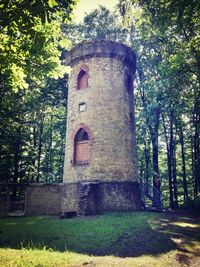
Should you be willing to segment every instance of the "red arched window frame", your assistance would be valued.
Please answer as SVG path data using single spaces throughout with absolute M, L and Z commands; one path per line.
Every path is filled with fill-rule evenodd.
M 82 66 L 80 69 L 77 79 L 77 87 L 78 91 L 80 89 L 84 89 L 88 87 L 88 83 L 89 73 L 88 75 L 89 70 L 87 66 Z

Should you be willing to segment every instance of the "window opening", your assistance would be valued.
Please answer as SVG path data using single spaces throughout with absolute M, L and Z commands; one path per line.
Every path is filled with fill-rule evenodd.
M 83 70 L 81 70 L 78 75 L 77 85 L 77 89 L 83 89 L 88 87 L 88 74 Z
M 82 112 L 86 110 L 86 103 L 80 103 L 79 106 L 79 112 Z
M 81 165 L 88 164 L 89 162 L 90 156 L 90 152 L 89 137 L 87 133 L 84 129 L 80 129 L 77 133 L 75 137 L 74 152 L 74 164 L 77 165 Z

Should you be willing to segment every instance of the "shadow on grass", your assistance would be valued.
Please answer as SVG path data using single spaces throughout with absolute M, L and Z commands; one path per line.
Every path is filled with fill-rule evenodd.
M 130 257 L 146 255 L 157 255 L 177 249 L 181 252 L 188 252 L 183 248 L 182 244 L 192 245 L 192 241 L 200 241 L 200 226 L 195 224 L 196 220 L 192 221 L 188 218 L 183 218 L 168 214 L 157 214 L 141 212 L 133 213 L 118 213 L 108 214 L 85 218 L 77 218 L 66 220 L 61 220 L 51 217 L 34 217 L 14 218 L 4 219 L 0 220 L 0 247 L 19 248 L 37 248 L 42 249 L 43 247 L 50 248 L 56 251 L 64 251 L 66 250 L 79 253 L 102 256 L 109 255 L 113 255 L 121 257 Z M 179 240 L 178 243 L 173 240 Z

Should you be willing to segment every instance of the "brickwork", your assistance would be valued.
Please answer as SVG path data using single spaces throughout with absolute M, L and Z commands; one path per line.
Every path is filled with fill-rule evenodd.
M 140 192 L 138 182 L 101 182 L 99 183 L 85 183 L 51 184 L 33 184 L 27 187 L 26 196 L 25 211 L 26 215 L 60 215 L 69 212 L 74 212 L 78 215 L 88 215 L 97 214 L 106 211 L 131 211 L 141 209 Z
M 61 205 L 62 189 L 62 185 L 56 185 L 58 186 L 47 184 L 33 184 L 29 186 L 28 186 L 26 190 L 25 205 L 25 209 L 26 215 L 52 215 L 59 214 L 61 211 Z
M 25 209 L 26 215 L 59 215 L 66 211 L 76 211 L 78 206 L 78 189 L 77 184 L 68 184 L 67 186 L 63 184 L 32 184 L 26 188 L 26 196 Z
M 131 182 L 125 181 L 127 182 L 118 182 L 100 183 L 99 188 L 99 195 L 100 199 L 99 208 L 100 211 L 129 211 L 140 210 L 142 206 L 141 205 L 141 198 L 139 184 L 136 182 Z
M 83 181 L 93 182 L 98 181 L 137 181 L 136 151 L 134 130 L 133 95 L 132 84 L 130 81 L 134 72 L 133 64 L 129 63 L 124 59 L 127 55 L 120 57 L 117 50 L 115 55 L 109 56 L 108 51 L 106 55 L 98 49 L 93 52 L 90 44 L 90 52 L 92 56 L 87 56 L 85 51 L 86 60 L 76 53 L 71 57 L 72 71 L 69 80 L 68 103 L 67 135 L 65 152 L 64 183 L 78 182 Z M 90 163 L 86 166 L 74 165 L 73 159 L 74 153 L 74 136 L 81 125 L 86 125 L 90 130 L 92 137 L 90 152 Z M 83 89 L 77 90 L 77 78 L 82 66 L 87 67 L 88 77 L 88 87 Z M 79 103 L 85 103 L 87 108 L 84 112 L 79 112 Z M 123 53 L 130 53 L 130 49 L 128 49 Z M 79 59 L 73 59 L 77 56 Z

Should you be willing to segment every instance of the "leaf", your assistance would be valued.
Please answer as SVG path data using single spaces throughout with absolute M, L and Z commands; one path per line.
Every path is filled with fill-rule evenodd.
M 57 6 L 57 1 L 55 0 L 48 0 L 48 4 L 52 9 L 56 4 Z

